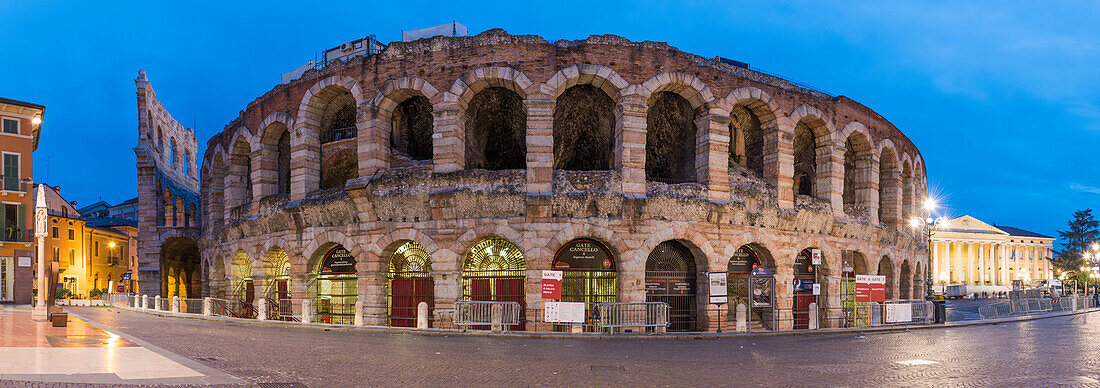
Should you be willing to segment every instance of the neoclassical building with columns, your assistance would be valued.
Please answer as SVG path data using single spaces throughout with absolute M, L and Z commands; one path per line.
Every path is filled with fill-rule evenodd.
M 1055 238 L 1013 227 L 990 225 L 968 215 L 947 220 L 944 227 L 940 228 L 932 238 L 933 272 L 935 284 L 939 286 L 957 284 L 1012 287 L 1012 280 L 1020 280 L 1026 285 L 1038 280 L 1054 279 L 1053 255 L 1052 251 Z
M 379 52 L 324 64 L 258 97 L 208 142 L 200 171 L 202 293 L 231 302 L 288 305 L 282 301 L 310 300 L 316 322 L 411 326 L 417 303 L 428 303 L 433 322 L 446 322 L 457 300 L 518 302 L 523 308 L 521 329 L 542 330 L 540 278 L 544 269 L 564 272 L 562 301 L 585 302 L 591 312 L 599 302 L 664 301 L 672 306 L 671 330 L 704 331 L 730 326 L 730 314 L 709 303 L 709 272 L 729 273 L 730 308 L 748 301 L 748 270 L 761 265 L 774 280 L 774 303 L 751 309 L 755 325 L 773 329 L 807 328 L 808 308 L 820 308 L 820 326 L 837 326 L 844 315 L 840 284 L 855 273 L 886 275 L 890 299 L 920 298 L 928 265 L 925 242 L 905 225 L 927 191 L 925 164 L 915 145 L 884 117 L 847 97 L 828 95 L 752 69 L 682 52 L 662 42 L 633 42 L 617 36 L 595 35 L 583 40 L 550 42 L 537 35 L 512 35 L 496 28 L 471 37 L 437 37 L 389 44 Z M 820 296 L 794 289 L 795 282 L 821 284 Z M 858 257 L 854 270 L 842 268 L 841 256 Z M 159 264 L 151 259 L 141 267 L 155 269 Z

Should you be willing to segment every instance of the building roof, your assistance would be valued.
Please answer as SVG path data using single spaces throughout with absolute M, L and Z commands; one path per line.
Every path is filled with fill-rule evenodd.
M 94 203 L 84 207 L 77 210 L 82 214 L 92 213 L 94 211 L 99 209 L 96 208 L 101 208 L 105 210 L 111 207 L 111 206 L 108 202 L 100 200 L 100 201 Z
M 1052 237 L 1029 231 L 1018 228 L 998 225 L 994 225 L 995 227 L 1004 231 L 1008 233 L 1012 236 L 1026 237 L 1043 238 L 1052 239 L 1055 237 Z
M 38 104 L 17 100 L 0 97 L 0 103 L 20 106 L 34 109 L 45 110 L 45 106 Z
M 85 220 L 88 226 L 93 227 L 115 227 L 126 226 L 137 227 L 137 222 L 138 221 L 114 217 L 93 217 Z

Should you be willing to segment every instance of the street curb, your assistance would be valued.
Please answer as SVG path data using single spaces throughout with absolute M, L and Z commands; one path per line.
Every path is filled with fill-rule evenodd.
M 481 337 L 499 337 L 557 339 L 626 339 L 697 340 L 733 338 L 775 337 L 779 336 L 880 333 L 902 332 L 916 330 L 965 327 L 1029 321 L 1043 319 L 1100 312 L 1100 308 L 1049 314 L 971 321 L 943 324 L 935 324 L 849 328 L 738 333 L 725 332 L 721 333 L 707 332 L 668 334 L 642 333 L 596 334 L 592 333 L 580 334 L 553 332 L 509 332 L 467 331 L 452 329 L 410 329 L 379 326 L 361 326 L 275 321 L 261 321 L 250 319 L 202 315 L 106 306 L 107 307 L 80 307 L 89 309 L 102 308 L 113 310 L 137 312 L 162 317 L 183 318 L 246 324 L 285 327 L 303 327 L 330 331 L 334 330 L 397 334 L 410 334 L 436 336 L 448 336 L 455 335 Z

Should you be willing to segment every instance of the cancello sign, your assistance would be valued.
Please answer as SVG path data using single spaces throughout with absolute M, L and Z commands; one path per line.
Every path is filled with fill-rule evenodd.
M 349 251 L 341 245 L 337 245 L 329 250 L 324 256 L 322 262 L 322 266 L 320 272 L 321 275 L 351 274 L 356 274 L 356 261 Z
M 584 238 L 573 240 L 566 244 L 557 251 L 552 266 L 552 270 L 578 270 L 611 271 L 615 271 L 615 263 L 609 250 L 602 244 L 597 241 Z

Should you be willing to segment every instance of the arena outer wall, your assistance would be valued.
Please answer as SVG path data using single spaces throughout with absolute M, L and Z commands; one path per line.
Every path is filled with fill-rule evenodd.
M 463 265 L 472 246 L 487 237 L 501 237 L 518 246 L 526 260 L 524 292 L 529 307 L 541 300 L 540 279 L 561 246 L 576 238 L 594 238 L 608 247 L 617 267 L 617 301 L 646 301 L 646 259 L 660 243 L 674 239 L 692 250 L 697 283 L 698 330 L 715 330 L 718 312 L 708 302 L 707 272 L 723 272 L 738 248 L 748 244 L 775 273 L 777 306 L 791 306 L 794 259 L 805 248 L 820 248 L 823 258 L 817 276 L 823 290 L 818 304 L 831 308 L 822 319 L 839 317 L 842 250 L 856 252 L 865 273 L 887 275 L 891 298 L 921 298 L 927 265 L 925 243 L 906 226 L 928 190 L 923 160 L 914 145 L 889 121 L 853 100 L 803 88 L 783 79 L 679 51 L 663 42 L 633 42 L 609 34 L 551 43 L 540 37 L 490 30 L 474 37 L 441 37 L 392 43 L 380 53 L 331 64 L 271 90 L 251 103 L 221 133 L 208 140 L 201 171 L 202 231 L 199 241 L 205 294 L 229 298 L 241 276 L 251 276 L 257 290 L 270 289 L 276 260 L 289 260 L 290 293 L 297 297 L 315 297 L 318 260 L 335 243 L 343 246 L 357 259 L 357 323 L 387 325 L 387 270 L 395 248 L 407 240 L 421 244 L 430 256 L 436 316 L 463 298 Z M 599 88 L 614 102 L 611 168 L 584 172 L 555 170 L 554 127 L 556 101 L 569 87 L 586 84 Z M 473 118 L 470 103 L 479 92 L 502 87 L 522 98 L 525 132 L 525 168 L 493 170 L 468 167 L 467 127 Z M 694 171 L 683 183 L 647 181 L 647 112 L 670 92 L 688 102 L 692 111 Z M 391 136 L 399 103 L 416 96 L 426 98 L 431 108 L 431 159 L 419 162 L 391 151 Z M 322 144 L 323 122 L 331 115 L 326 104 L 349 95 L 354 100 L 356 137 Z M 319 189 L 330 155 L 354 153 L 358 176 L 333 189 Z M 731 129 L 741 121 L 734 112 L 752 111 L 760 139 L 746 146 Z M 798 127 L 811 130 L 812 162 L 798 166 Z M 284 130 L 289 136 L 289 172 L 280 172 L 278 138 Z M 790 328 L 790 311 L 780 311 L 780 329 Z M 276 176 L 288 173 L 288 185 Z

